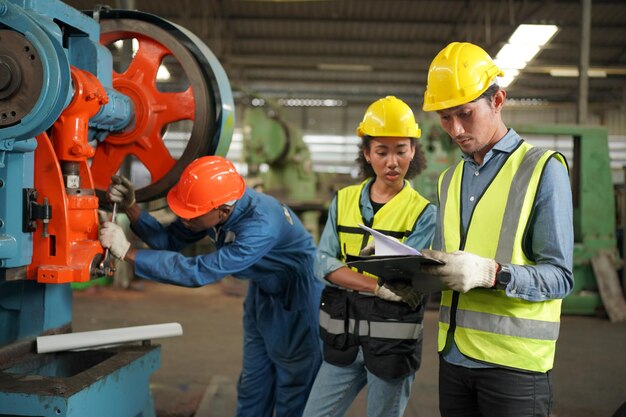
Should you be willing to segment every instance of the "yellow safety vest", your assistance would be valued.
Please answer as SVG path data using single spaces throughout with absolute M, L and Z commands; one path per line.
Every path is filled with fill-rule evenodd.
M 361 345 L 363 348 L 365 365 L 369 371 L 380 378 L 389 379 L 403 378 L 417 371 L 421 362 L 421 346 L 423 326 L 424 305 L 415 309 L 404 303 L 395 303 L 380 299 L 374 296 L 327 285 L 322 294 L 320 312 L 320 335 L 324 343 L 324 359 L 335 366 L 347 366 L 354 362 Z M 374 216 L 371 223 L 365 221 L 362 217 L 360 210 L 361 195 L 367 180 L 361 184 L 344 188 L 337 193 L 337 230 L 341 250 L 340 259 L 345 260 L 346 254 L 358 254 L 368 241 L 370 234 L 357 226 L 362 223 L 387 235 L 396 237 L 403 242 L 413 232 L 416 224 L 425 209 L 430 203 L 416 191 L 405 181 L 403 189 L 380 209 Z
M 340 245 L 341 255 L 340 260 L 345 260 L 346 254 L 357 255 L 367 244 L 371 238 L 370 234 L 357 225 L 362 224 L 368 226 L 386 235 L 394 237 L 403 242 L 413 231 L 417 221 L 430 202 L 413 189 L 409 182 L 405 180 L 403 189 L 383 206 L 374 216 L 371 225 L 363 219 L 360 209 L 361 193 L 368 180 L 366 180 L 360 184 L 343 188 L 337 193 L 337 231 Z
M 539 372 L 546 372 L 553 367 L 556 341 L 559 335 L 561 300 L 549 300 L 541 302 L 533 302 L 507 296 L 503 290 L 483 289 L 474 289 L 464 294 L 448 290 L 442 292 L 439 316 L 438 350 L 442 351 L 446 345 L 447 337 L 453 337 L 461 353 L 476 360 L 507 367 Z M 491 183 L 476 202 L 464 240 L 461 234 L 461 186 L 464 161 L 443 172 L 439 179 L 440 218 L 442 226 L 443 247 L 446 252 L 451 252 L 459 249 L 495 260 L 502 264 L 534 265 L 534 263 L 524 251 L 523 245 L 540 180 L 545 166 L 551 157 L 555 157 L 567 168 L 566 160 L 561 154 L 534 147 L 522 141 L 516 150 L 512 152 Z

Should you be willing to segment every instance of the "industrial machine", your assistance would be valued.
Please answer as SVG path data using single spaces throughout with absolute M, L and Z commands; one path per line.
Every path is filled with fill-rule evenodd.
M 303 201 L 313 199 L 316 194 L 316 176 L 313 170 L 310 153 L 301 133 L 297 127 L 287 121 L 281 113 L 279 106 L 271 103 L 268 99 L 264 99 L 264 106 L 248 107 L 244 110 L 243 124 L 244 158 L 248 166 L 249 175 L 262 179 L 263 187 L 273 192 L 277 197 Z M 272 168 L 264 172 L 260 167 L 265 164 Z
M 574 272 L 575 284 L 572 292 L 563 302 L 562 309 L 565 314 L 575 314 L 594 315 L 604 310 L 612 320 L 626 320 L 626 307 L 621 286 L 616 271 L 622 266 L 616 236 L 616 203 L 613 188 L 607 130 L 601 127 L 570 125 L 520 125 L 513 128 L 532 144 L 535 138 L 552 137 L 572 154 L 569 160 L 573 198 L 574 232 Z
M 144 203 L 163 197 L 188 163 L 199 156 L 210 154 L 226 155 L 234 126 L 234 107 L 231 89 L 224 70 L 206 45 L 186 29 L 152 15 L 99 8 L 85 14 L 57 0 L 0 0 L 0 416 L 155 416 L 148 380 L 159 365 L 159 346 L 129 346 L 93 351 L 35 354 L 35 337 L 71 331 L 72 299 L 70 284 L 110 274 L 114 267 L 97 240 L 98 223 L 97 212 L 112 174 L 129 165 L 140 165 L 148 175 L 148 185 L 137 190 L 137 200 Z M 189 126 L 182 145 L 168 146 L 165 139 L 173 126 Z M 159 83 L 157 75 L 166 62 L 175 82 Z
M 279 106 L 268 99 L 258 97 L 248 91 L 248 99 L 256 98 L 263 101 L 263 106 L 247 106 L 243 113 L 243 157 L 248 166 L 247 181 L 249 185 L 257 184 L 258 188 L 287 204 L 298 214 L 307 229 L 317 238 L 320 232 L 320 217 L 332 195 L 321 197 L 318 190 L 319 178 L 313 170 L 310 152 L 300 130 L 285 118 Z

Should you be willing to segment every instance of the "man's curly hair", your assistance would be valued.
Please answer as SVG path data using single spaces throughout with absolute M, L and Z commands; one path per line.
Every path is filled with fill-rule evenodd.
M 427 165 L 426 159 L 420 141 L 416 139 L 411 139 L 411 147 L 415 149 L 415 155 L 411 161 L 404 179 L 411 179 L 415 177 L 425 169 Z M 359 167 L 359 175 L 363 180 L 371 177 L 377 177 L 371 165 L 367 163 L 363 151 L 371 149 L 370 148 L 372 137 L 366 135 L 361 138 L 361 142 L 358 146 L 360 151 L 355 161 Z

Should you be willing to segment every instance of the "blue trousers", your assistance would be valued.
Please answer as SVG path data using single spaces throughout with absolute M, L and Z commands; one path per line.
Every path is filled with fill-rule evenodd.
M 340 417 L 344 415 L 360 391 L 367 384 L 368 388 L 367 403 L 367 417 L 402 417 L 407 404 L 411 390 L 411 386 L 415 378 L 415 373 L 403 378 L 387 380 L 378 377 L 369 372 L 365 365 L 362 351 L 360 347 L 357 358 L 351 365 L 344 367 L 336 366 L 324 361 L 319 371 L 302 417 Z
M 318 302 L 313 301 L 311 308 L 293 302 L 293 310 L 286 310 L 281 300 L 266 295 L 252 281 L 244 305 L 244 332 L 243 367 L 238 383 L 237 417 L 301 417 L 309 393 L 322 359 L 317 316 Z
M 440 357 L 439 378 L 439 403 L 441 417 L 549 417 L 552 399 L 551 373 L 529 373 L 503 368 L 469 368 L 450 364 Z

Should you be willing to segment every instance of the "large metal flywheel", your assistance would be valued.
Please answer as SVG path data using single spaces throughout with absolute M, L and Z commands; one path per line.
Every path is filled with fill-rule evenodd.
M 133 40 L 133 52 L 124 71 L 113 73 L 113 88 L 131 98 L 134 108 L 134 122 L 124 130 L 108 135 L 105 141 L 98 144 L 90 166 L 95 186 L 101 196 L 108 186 L 111 176 L 116 173 L 128 157 L 135 158 L 149 173 L 150 183 L 138 189 L 136 193 L 137 200 L 141 202 L 151 201 L 163 197 L 177 181 L 184 168 L 193 160 L 204 155 L 225 155 L 229 147 L 234 126 L 234 106 L 231 88 L 227 77 L 220 63 L 207 46 L 188 30 L 153 15 L 134 11 L 104 10 L 99 13 L 101 29 L 101 43 L 112 50 L 121 42 Z M 171 67 L 175 67 L 186 81 L 185 89 L 169 91 L 157 82 L 157 72 L 166 59 Z M 178 155 L 165 145 L 164 136 L 170 125 L 182 122 L 189 130 L 178 143 L 179 150 Z

